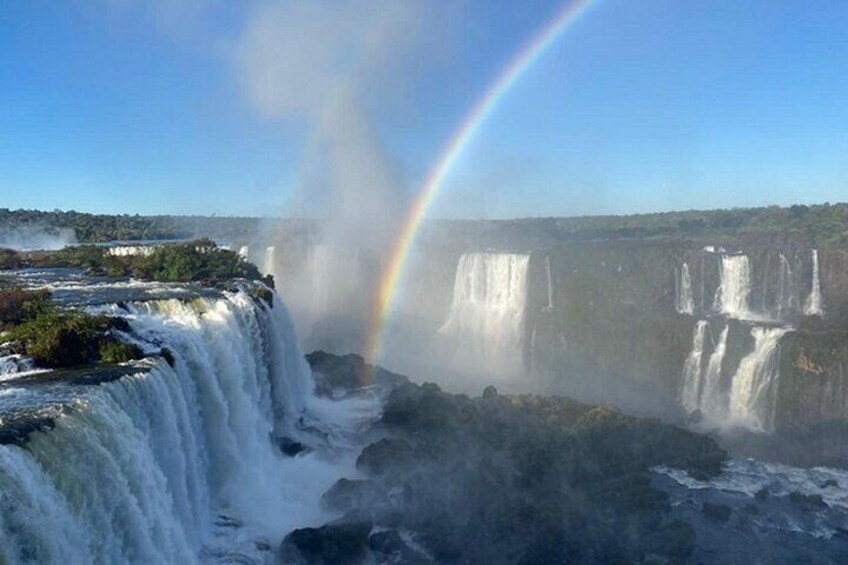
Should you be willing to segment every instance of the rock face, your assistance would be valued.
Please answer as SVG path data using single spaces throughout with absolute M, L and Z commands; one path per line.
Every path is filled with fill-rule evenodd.
M 307 361 L 312 369 L 315 382 L 316 393 L 322 396 L 331 396 L 335 393 L 341 393 L 370 385 L 376 385 L 389 387 L 408 382 L 406 377 L 366 363 L 361 356 L 354 354 L 336 355 L 322 351 L 316 351 L 306 355 Z
M 346 514 L 346 524 L 372 523 L 384 532 L 379 538 L 373 533 L 369 542 L 371 551 L 380 550 L 375 562 L 504 563 L 640 563 L 651 554 L 670 563 L 680 562 L 693 548 L 694 534 L 689 524 L 664 520 L 668 507 L 666 495 L 650 486 L 650 468 L 662 464 L 685 469 L 693 476 L 711 476 L 718 473 L 726 454 L 711 439 L 654 421 L 631 418 L 611 407 L 586 405 L 569 399 L 502 395 L 489 391 L 484 399 L 444 393 L 435 385 L 401 384 L 391 392 L 379 424 L 389 435 L 363 449 L 356 466 L 368 479 L 342 479 L 326 493 L 323 502 L 329 508 Z M 413 532 L 418 552 L 397 532 Z M 403 553 L 407 560 L 390 561 Z

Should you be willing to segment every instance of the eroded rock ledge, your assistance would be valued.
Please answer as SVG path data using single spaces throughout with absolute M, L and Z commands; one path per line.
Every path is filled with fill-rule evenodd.
M 323 527 L 298 530 L 286 537 L 279 554 L 287 562 L 318 563 L 362 563 L 366 557 L 376 563 L 600 563 L 681 562 L 692 551 L 696 537 L 690 524 L 669 519 L 668 496 L 650 485 L 650 468 L 661 464 L 684 469 L 694 476 L 710 477 L 719 473 L 727 454 L 711 439 L 658 421 L 628 417 L 613 407 L 585 405 L 567 398 L 500 395 L 491 387 L 479 398 L 448 394 L 435 385 L 403 383 L 391 390 L 379 425 L 385 436 L 363 449 L 356 465 L 366 478 L 341 479 L 323 496 L 324 505 L 345 515 L 343 519 Z

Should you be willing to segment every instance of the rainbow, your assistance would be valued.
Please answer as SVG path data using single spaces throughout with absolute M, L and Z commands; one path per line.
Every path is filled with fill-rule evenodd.
M 382 337 L 395 293 L 420 226 L 426 213 L 448 173 L 458 161 L 475 134 L 510 89 L 533 63 L 539 59 L 556 40 L 579 19 L 596 0 L 572 0 L 566 2 L 550 21 L 522 46 L 474 105 L 444 146 L 434 167 L 430 170 L 404 218 L 400 232 L 392 248 L 388 263 L 384 269 L 375 296 L 364 350 L 367 359 L 375 364 L 381 355 Z

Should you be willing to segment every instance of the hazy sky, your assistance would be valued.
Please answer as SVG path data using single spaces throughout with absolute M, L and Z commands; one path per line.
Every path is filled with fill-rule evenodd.
M 503 217 L 617 213 L 848 200 L 848 2 L 841 0 L 596 0 L 593 6 L 518 83 L 501 102 L 450 175 L 430 215 Z M 249 215 L 297 214 L 303 202 L 304 152 L 311 139 L 305 121 L 296 114 L 270 115 L 257 107 L 244 90 L 234 58 L 245 27 L 263 4 L 180 1 L 111 0 L 58 2 L 37 0 L 0 2 L 0 207 L 78 210 L 96 212 Z M 435 159 L 440 147 L 509 57 L 563 4 L 544 0 L 430 0 L 421 8 L 414 42 L 399 36 L 399 55 L 391 43 L 376 43 L 391 64 L 370 52 L 368 65 L 383 65 L 357 87 L 357 96 L 392 161 L 403 191 L 412 192 Z M 362 67 L 355 49 L 342 66 Z M 314 1 L 332 8 L 334 1 Z

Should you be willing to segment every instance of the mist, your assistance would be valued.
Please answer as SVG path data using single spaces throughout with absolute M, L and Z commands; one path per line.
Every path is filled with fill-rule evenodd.
M 322 323 L 336 327 L 334 345 L 359 350 L 375 283 L 397 230 L 410 193 L 398 164 L 381 135 L 371 109 L 382 107 L 387 96 L 414 73 L 429 20 L 424 4 L 416 1 L 392 2 L 374 0 L 363 2 L 316 3 L 312 2 L 266 3 L 255 6 L 231 51 L 234 70 L 246 98 L 260 115 L 303 132 L 298 180 L 288 213 L 316 219 L 316 227 L 299 253 L 292 252 L 292 247 L 304 242 L 291 242 L 281 230 L 269 230 L 275 249 L 286 249 L 286 257 L 271 257 L 270 265 L 285 297 L 290 298 L 301 335 L 306 338 Z
M 43 250 L 57 250 L 78 243 L 73 229 L 58 228 L 26 227 L 0 229 L 0 248 L 12 249 L 18 251 Z

